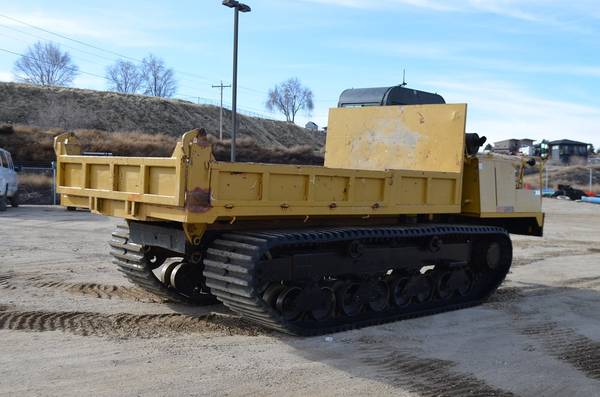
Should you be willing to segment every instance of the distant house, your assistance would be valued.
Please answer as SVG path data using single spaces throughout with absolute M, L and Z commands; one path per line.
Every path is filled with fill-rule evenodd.
M 306 129 L 313 131 L 318 131 L 319 129 L 318 125 L 315 123 L 311 121 L 309 121 L 305 126 Z
M 501 141 L 494 143 L 493 151 L 497 153 L 507 154 L 514 155 L 519 153 L 520 149 L 525 148 L 532 147 L 534 140 L 530 139 L 509 139 Z
M 558 140 L 549 142 L 549 154 L 550 162 L 554 164 L 570 164 L 583 163 L 587 162 L 588 156 L 588 151 L 589 143 L 574 141 L 566 139 L 561 140 Z

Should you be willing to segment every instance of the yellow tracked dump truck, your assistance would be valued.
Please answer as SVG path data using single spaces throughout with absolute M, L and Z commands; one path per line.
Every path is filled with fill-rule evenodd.
M 466 104 L 446 104 L 439 96 L 400 87 L 344 91 L 338 107 L 330 110 L 324 167 L 226 162 L 215 161 L 204 131 L 195 129 L 183 135 L 170 158 L 105 157 L 82 156 L 74 134 L 62 134 L 54 140 L 58 167 L 57 184 L 63 206 L 89 208 L 92 212 L 127 220 L 113 232 L 109 250 L 118 269 L 135 284 L 170 300 L 204 304 L 217 300 L 250 321 L 291 334 L 314 335 L 472 306 L 482 302 L 502 283 L 512 262 L 512 247 L 509 233 L 541 236 L 544 222 L 540 197 L 522 188 L 523 167 L 533 166 L 533 162 L 476 153 L 484 141 L 475 134 L 465 134 Z

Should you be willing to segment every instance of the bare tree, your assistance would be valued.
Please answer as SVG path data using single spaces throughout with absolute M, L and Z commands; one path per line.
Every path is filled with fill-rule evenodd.
M 18 81 L 45 86 L 65 86 L 71 84 L 78 73 L 78 68 L 72 61 L 68 52 L 62 52 L 57 44 L 50 42 L 43 42 L 39 41 L 28 48 L 27 52 L 16 61 L 14 67 L 14 72 Z
M 275 109 L 284 114 L 288 122 L 294 122 L 298 111 L 303 110 L 309 112 L 314 109 L 313 94 L 309 88 L 303 86 L 298 78 L 291 78 L 277 85 L 271 90 L 269 90 L 268 97 L 266 104 L 267 109 L 271 110 Z
M 143 59 L 142 66 L 143 83 L 146 95 L 169 98 L 174 95 L 177 88 L 177 84 L 175 79 L 173 70 L 166 67 L 163 60 L 151 54 L 149 56 Z
M 132 62 L 122 60 L 118 60 L 111 66 L 107 67 L 106 74 L 106 78 L 108 82 L 109 89 L 121 93 L 127 93 L 131 94 L 139 92 L 143 82 L 143 77 L 141 69 Z

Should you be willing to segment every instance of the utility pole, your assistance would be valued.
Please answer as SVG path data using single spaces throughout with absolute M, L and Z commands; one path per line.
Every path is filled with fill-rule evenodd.
M 212 88 L 220 88 L 220 121 L 219 138 L 222 142 L 223 138 L 223 89 L 225 88 L 229 88 L 232 86 L 230 85 L 223 85 L 223 82 L 221 81 L 220 85 L 212 85 Z

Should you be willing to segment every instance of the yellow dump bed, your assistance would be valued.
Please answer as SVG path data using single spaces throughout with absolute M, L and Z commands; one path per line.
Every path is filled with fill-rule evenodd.
M 55 139 L 58 171 L 57 183 L 62 205 L 87 208 L 101 214 L 139 220 L 170 220 L 189 223 L 212 223 L 219 219 L 227 220 L 258 217 L 369 216 L 408 214 L 460 213 L 466 105 L 425 105 L 405 107 L 384 107 L 357 109 L 332 109 L 326 156 L 326 167 L 217 162 L 212 155 L 211 148 L 203 134 L 197 130 L 185 133 L 170 158 L 147 158 L 82 156 L 74 134 L 63 134 Z M 343 123 L 350 113 L 362 123 Z M 350 160 L 357 156 L 362 156 L 360 164 Z M 367 169 L 351 169 L 355 163 Z M 385 123 L 391 116 L 395 121 Z M 441 162 L 441 151 L 446 151 Z

